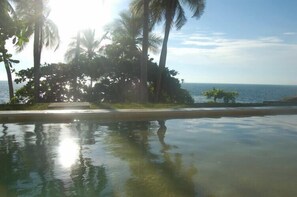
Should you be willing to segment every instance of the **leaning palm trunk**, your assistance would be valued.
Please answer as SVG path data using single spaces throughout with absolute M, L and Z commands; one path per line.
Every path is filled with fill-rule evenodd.
M 9 91 L 10 100 L 12 100 L 13 96 L 14 96 L 14 92 L 12 78 L 10 67 L 9 63 L 7 63 L 9 62 L 5 60 L 4 62 L 7 74 L 8 81 Z
M 166 20 L 164 37 L 162 47 L 159 63 L 159 69 L 156 86 L 155 95 L 155 102 L 159 102 L 161 93 L 163 80 L 162 79 L 163 74 L 165 69 L 167 56 L 167 47 L 169 38 L 170 28 L 171 30 L 171 25 L 173 21 L 173 16 L 172 9 L 171 11 L 170 9 L 166 11 Z
M 162 78 L 163 74 L 166 65 L 167 47 L 168 40 L 171 27 L 175 26 L 179 31 L 186 22 L 187 18 L 186 20 L 185 12 L 183 8 L 183 5 L 187 6 L 193 13 L 193 17 L 198 18 L 202 15 L 205 5 L 205 0 L 154 0 L 152 6 L 153 10 L 155 10 L 154 17 L 156 21 L 160 21 L 164 19 L 165 21 L 165 31 L 160 59 L 159 66 L 159 71 L 155 91 L 155 99 L 158 103 L 162 90 L 163 81 Z
M 146 103 L 148 100 L 147 78 L 147 64 L 148 50 L 149 40 L 148 42 L 149 32 L 149 0 L 143 0 L 144 4 L 143 23 L 143 37 L 142 50 L 141 69 L 141 78 L 140 76 L 141 89 L 140 87 L 141 93 L 140 97 L 142 103 Z

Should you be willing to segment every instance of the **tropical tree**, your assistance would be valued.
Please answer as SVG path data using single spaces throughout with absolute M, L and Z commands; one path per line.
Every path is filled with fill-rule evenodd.
M 187 20 L 185 13 L 184 6 L 188 7 L 193 13 L 192 17 L 199 19 L 204 10 L 205 6 L 205 0 L 169 0 L 171 1 L 165 0 L 151 0 L 149 5 L 151 12 L 151 17 L 154 22 L 158 22 L 165 21 L 164 30 L 164 35 L 161 53 L 159 63 L 160 71 L 158 74 L 156 89 L 155 93 L 156 99 L 158 102 L 162 84 L 162 75 L 165 69 L 167 56 L 167 47 L 169 38 L 169 34 L 172 27 L 175 26 L 177 30 L 181 29 L 185 24 Z M 142 6 L 143 0 L 133 0 L 132 5 L 133 9 L 142 9 Z
M 144 9 L 143 16 L 143 32 L 142 51 L 141 66 L 140 85 L 141 83 L 140 94 L 141 102 L 146 103 L 148 100 L 147 77 L 148 79 L 147 72 L 147 60 L 148 56 L 149 36 L 149 0 L 143 0 L 143 11 Z
M 96 39 L 95 34 L 95 30 L 91 29 L 88 29 L 81 32 L 80 31 L 78 32 L 76 38 L 75 36 L 71 42 L 70 41 L 69 47 L 65 54 L 65 60 L 70 63 L 73 63 L 75 67 L 75 70 L 77 70 L 81 61 L 79 59 L 83 59 L 85 70 L 87 71 L 86 74 L 91 77 L 90 78 L 90 89 L 93 85 L 93 79 L 95 78 L 94 73 L 95 75 L 94 70 L 96 70 L 97 69 L 95 64 L 93 63 L 95 58 L 97 57 L 101 48 L 100 46 L 102 42 L 105 38 L 106 38 L 107 34 L 106 32 L 100 39 Z
M 10 54 L 6 54 L 8 53 L 4 52 L 2 57 L 2 55 L 0 55 L 0 59 L 2 59 L 4 63 L 7 75 L 8 84 L 9 90 L 9 95 L 10 101 L 14 96 L 14 92 L 12 76 L 12 63 L 20 63 L 18 62 L 20 61 L 11 59 L 12 55 Z
M 58 48 L 60 39 L 57 26 L 48 18 L 50 11 L 46 6 L 47 0 L 15 0 L 16 4 L 16 11 L 19 18 L 24 22 L 26 29 L 25 33 L 28 37 L 34 35 L 33 55 L 34 59 L 34 97 L 36 102 L 38 102 L 40 94 L 39 92 L 40 80 L 40 69 L 41 55 L 43 46 L 52 48 L 53 47 Z M 26 45 L 23 45 L 17 49 L 21 52 Z
M 69 47 L 65 54 L 65 59 L 68 63 L 69 62 L 73 61 L 77 55 L 82 55 L 91 60 L 95 58 L 98 54 L 100 47 L 101 42 L 106 38 L 107 33 L 106 33 L 98 40 L 96 39 L 95 34 L 95 30 L 93 29 L 89 29 L 82 31 L 81 35 L 79 31 L 77 36 L 73 38 L 73 39 L 68 46 Z M 78 47 L 78 43 L 80 43 L 79 45 Z
M 143 17 L 139 15 L 129 11 L 125 11 L 125 12 L 120 13 L 120 18 L 115 20 L 113 23 L 107 26 L 107 30 L 111 35 L 112 43 L 118 45 L 125 47 L 125 51 L 129 51 L 132 53 L 130 54 L 125 54 L 124 56 L 128 55 L 132 56 L 136 56 L 140 57 L 142 49 L 143 33 Z M 162 39 L 155 34 L 151 33 L 150 32 L 148 39 L 148 49 L 154 53 L 158 51 L 158 48 L 161 43 Z M 148 29 L 151 30 L 151 28 Z
M 12 43 L 16 45 L 21 45 L 21 43 L 28 41 L 28 39 L 23 37 L 22 34 L 21 22 L 17 19 L 15 12 L 13 7 L 8 0 L 0 0 L 0 19 L 1 17 L 0 24 L 0 63 L 3 62 L 6 70 L 8 83 L 10 100 L 13 98 L 14 94 L 12 76 L 12 63 L 17 63 L 20 61 L 12 59 L 12 54 L 10 54 L 6 48 L 6 42 L 10 39 L 12 39 Z
M 7 40 L 15 34 L 15 28 L 14 30 L 15 25 L 14 21 L 11 15 L 14 11 L 12 7 L 8 1 L 6 0 L 0 0 L 0 19 L 1 17 L 0 24 L 0 62 L 4 62 L 5 67 L 7 75 L 9 90 L 10 99 L 12 99 L 14 90 L 13 91 L 13 86 L 11 72 L 11 60 L 10 62 L 11 55 L 5 47 L 6 41 Z
M 218 102 L 217 101 L 217 99 L 223 99 L 224 103 L 226 103 L 226 104 L 230 102 L 235 103 L 236 97 L 240 96 L 239 95 L 238 92 L 231 92 L 225 91 L 221 89 L 219 89 L 213 88 L 213 89 L 203 92 L 203 95 L 207 97 L 208 99 L 212 98 L 214 99 L 214 103 Z
M 149 0 L 144 0 L 147 1 L 145 5 L 146 7 L 146 12 L 137 13 L 137 11 L 133 12 L 129 11 L 123 12 L 120 14 L 120 18 L 118 19 L 112 24 L 107 27 L 108 31 L 111 32 L 112 37 L 112 41 L 117 47 L 124 47 L 120 51 L 124 53 L 120 54 L 121 58 L 139 59 L 141 56 L 140 73 L 140 98 L 139 96 L 141 102 L 147 102 L 148 98 L 147 85 L 147 69 L 148 53 L 148 49 L 154 53 L 158 51 L 158 48 L 161 43 L 161 39 L 154 34 L 150 32 L 152 30 L 149 18 L 148 6 Z
M 167 53 L 167 48 L 169 36 L 170 31 L 172 26 L 176 26 L 177 30 L 181 29 L 186 22 L 186 18 L 184 8 L 183 10 L 183 5 L 185 5 L 189 7 L 191 11 L 195 12 L 194 13 L 192 17 L 199 18 L 202 14 L 204 10 L 205 5 L 205 1 L 203 0 L 183 0 L 185 1 L 178 0 L 174 0 L 170 1 L 162 0 L 163 1 L 154 0 L 152 6 L 155 7 L 159 8 L 157 12 L 155 13 L 154 14 L 156 19 L 159 20 L 165 20 L 165 27 L 163 43 L 159 62 L 160 70 L 160 74 L 159 72 L 158 77 L 156 91 L 156 98 L 158 101 L 160 93 L 162 82 L 162 75 L 164 71 L 166 65 Z

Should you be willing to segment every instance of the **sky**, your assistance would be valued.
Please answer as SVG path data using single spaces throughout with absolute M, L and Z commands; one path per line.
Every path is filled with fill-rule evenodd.
M 206 0 L 206 7 L 203 14 L 199 20 L 191 18 L 191 13 L 185 7 L 188 20 L 184 27 L 178 31 L 172 29 L 169 39 L 167 61 L 167 66 L 179 72 L 178 78 L 183 79 L 187 82 L 200 83 L 225 83 L 248 84 L 268 84 L 297 85 L 297 10 L 297 0 Z M 64 62 L 64 55 L 71 38 L 75 36 L 78 29 L 84 29 L 88 27 L 96 28 L 98 39 L 104 32 L 104 26 L 118 17 L 119 12 L 128 8 L 129 0 L 50 0 L 51 12 L 50 17 L 59 27 L 61 42 L 59 49 L 54 52 L 49 50 L 44 50 L 42 56 L 42 63 Z M 31 67 L 33 63 L 33 49 L 31 42 L 24 52 L 13 56 L 22 63 L 15 65 L 16 70 Z M 6 76 L 4 66 L 0 66 L 0 79 L 5 80 Z M 163 33 L 162 23 L 154 30 L 162 37 Z M 159 54 L 150 54 L 158 62 Z

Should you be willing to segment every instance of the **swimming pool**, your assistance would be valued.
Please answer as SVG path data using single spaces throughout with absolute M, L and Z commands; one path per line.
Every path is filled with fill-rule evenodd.
M 297 192 L 295 185 L 297 181 L 297 115 L 278 115 L 274 116 L 230 118 L 232 117 L 185 119 L 176 119 L 165 121 L 166 126 L 160 127 L 157 121 L 125 122 L 112 122 L 78 121 L 67 123 L 14 123 L 2 125 L 0 132 L 0 196 L 229 196 L 295 196 Z

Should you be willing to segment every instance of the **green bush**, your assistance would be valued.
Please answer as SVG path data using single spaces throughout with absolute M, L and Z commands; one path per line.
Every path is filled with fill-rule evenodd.
M 217 102 L 217 99 L 222 99 L 224 103 L 228 103 L 230 102 L 235 103 L 236 99 L 239 95 L 237 92 L 228 92 L 221 89 L 218 89 L 214 88 L 205 92 L 203 92 L 203 95 L 207 97 L 209 99 L 213 98 L 215 103 Z

